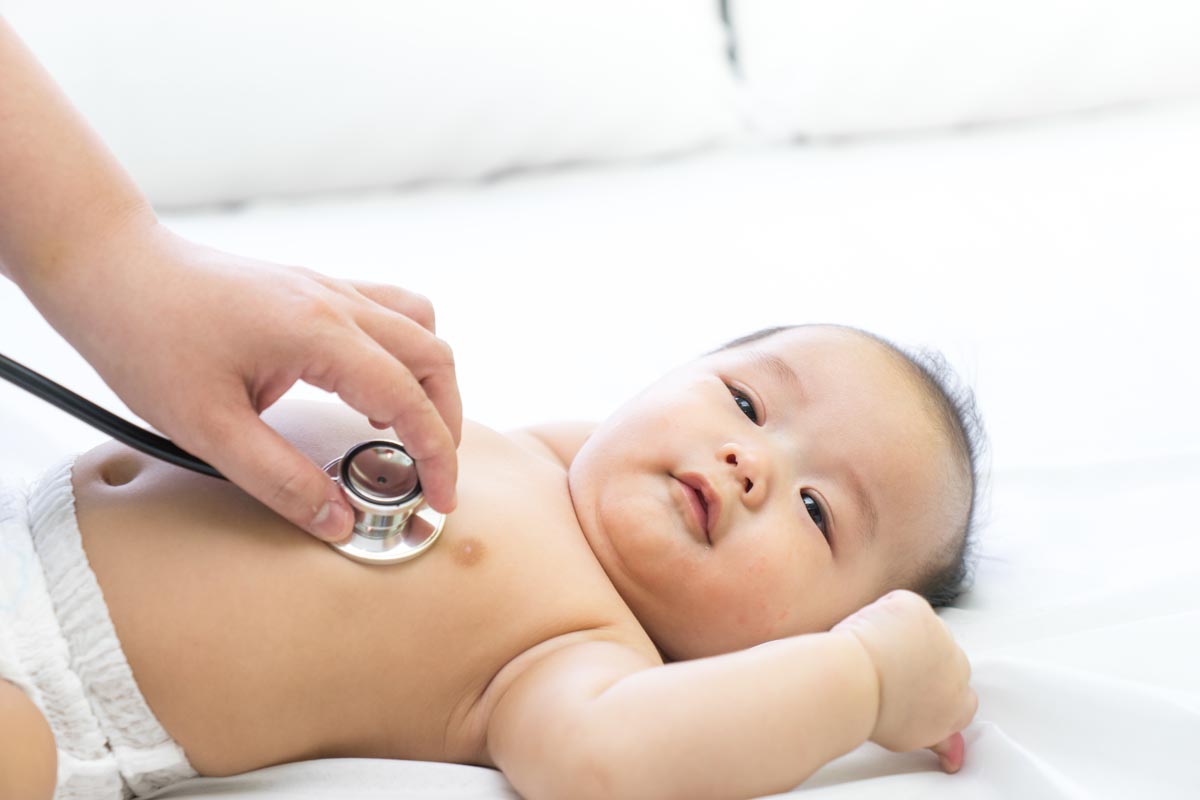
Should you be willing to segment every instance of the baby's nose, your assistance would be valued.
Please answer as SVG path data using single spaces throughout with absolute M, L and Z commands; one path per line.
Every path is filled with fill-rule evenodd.
M 738 485 L 738 493 L 741 501 L 749 507 L 756 508 L 765 500 L 768 488 L 768 478 L 763 459 L 750 448 L 733 443 L 729 443 L 722 448 L 719 455 L 723 462 L 731 468 L 733 476 Z

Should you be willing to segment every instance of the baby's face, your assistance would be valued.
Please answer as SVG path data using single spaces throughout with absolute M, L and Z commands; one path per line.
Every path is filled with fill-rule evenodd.
M 736 650 L 779 637 L 823 630 L 907 579 L 951 538 L 952 507 L 962 503 L 951 451 L 915 382 L 896 355 L 864 336 L 836 328 L 806 326 L 704 357 L 666 375 L 616 412 L 593 433 L 570 466 L 570 488 L 580 525 L 610 578 L 648 632 L 670 658 L 683 659 Z

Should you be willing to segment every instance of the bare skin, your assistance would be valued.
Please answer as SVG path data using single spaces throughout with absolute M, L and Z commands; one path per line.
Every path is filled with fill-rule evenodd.
M 496 700 L 521 666 L 562 644 L 588 639 L 618 641 L 654 664 L 657 652 L 594 559 L 574 518 L 562 465 L 479 425 L 467 424 L 460 450 L 459 504 L 437 545 L 417 561 L 383 568 L 355 563 L 300 532 L 227 483 L 187 473 L 113 443 L 79 457 L 74 472 L 77 512 L 86 550 L 131 667 L 152 709 L 201 774 L 226 775 L 280 762 L 335 756 L 362 756 L 495 764 L 486 747 L 487 723 Z M 367 424 L 337 406 L 291 407 L 268 416 L 272 424 L 319 464 L 337 457 L 352 443 L 378 436 Z
M 410 758 L 496 766 L 527 797 L 756 796 L 793 788 L 822 765 L 869 739 L 896 751 L 933 747 L 951 773 L 962 763 L 961 736 L 976 709 L 966 658 L 924 599 L 896 589 L 895 571 L 935 551 L 953 475 L 938 437 L 920 434 L 928 413 L 902 371 L 875 345 L 840 331 L 816 328 L 704 357 L 666 375 L 599 426 L 545 427 L 504 435 L 468 422 L 459 453 L 459 504 L 438 544 L 414 563 L 372 568 L 344 559 L 229 484 L 184 472 L 110 443 L 77 459 L 73 479 L 83 543 L 135 678 L 153 711 L 202 774 L 227 775 L 287 761 L 336 756 Z M 286 406 L 267 415 L 273 426 L 318 465 L 377 432 L 344 406 Z M 849 470 L 856 470 L 873 505 L 874 543 L 864 539 Z M 704 477 L 706 501 L 680 481 Z

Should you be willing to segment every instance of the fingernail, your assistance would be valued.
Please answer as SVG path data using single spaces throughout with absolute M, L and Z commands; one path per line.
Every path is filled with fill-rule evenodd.
M 328 541 L 338 541 L 344 538 L 352 523 L 351 513 L 340 504 L 328 500 L 313 519 L 311 526 L 312 531 L 321 538 Z

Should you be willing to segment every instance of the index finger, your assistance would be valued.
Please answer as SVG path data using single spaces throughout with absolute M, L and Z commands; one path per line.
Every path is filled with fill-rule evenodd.
M 456 446 L 461 441 L 462 403 L 456 377 L 453 353 L 447 344 L 404 316 L 382 311 L 365 316 L 359 320 L 360 328 L 386 351 L 403 364 L 416 379 L 444 421 Z
M 350 346 L 343 343 L 333 345 L 342 353 L 328 387 L 350 406 L 376 423 L 393 427 L 406 450 L 416 462 L 423 493 L 431 507 L 446 514 L 454 509 L 457 474 L 456 445 L 448 427 L 421 384 L 408 369 L 368 337 L 360 337 Z

